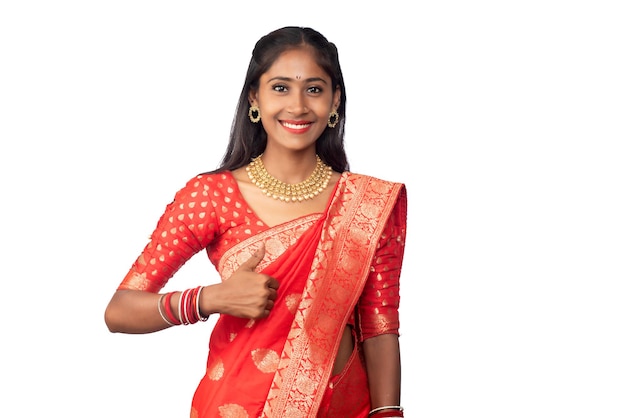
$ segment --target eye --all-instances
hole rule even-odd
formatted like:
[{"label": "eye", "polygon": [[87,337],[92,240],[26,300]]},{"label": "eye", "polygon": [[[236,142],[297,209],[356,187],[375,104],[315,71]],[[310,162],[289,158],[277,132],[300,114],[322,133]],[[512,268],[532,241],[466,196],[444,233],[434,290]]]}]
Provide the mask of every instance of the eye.
[{"label": "eye", "polygon": [[320,87],[314,86],[312,86],[307,89],[308,94],[309,93],[314,94],[319,94],[323,91],[322,90]]},{"label": "eye", "polygon": [[272,86],[272,89],[277,92],[285,92],[287,91],[287,87],[286,86],[281,84],[277,84],[277,85]]}]

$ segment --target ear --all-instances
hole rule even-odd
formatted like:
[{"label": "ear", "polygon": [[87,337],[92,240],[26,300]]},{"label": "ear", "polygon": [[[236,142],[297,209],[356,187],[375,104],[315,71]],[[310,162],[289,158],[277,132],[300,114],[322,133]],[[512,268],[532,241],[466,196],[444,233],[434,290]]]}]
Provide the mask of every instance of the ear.
[{"label": "ear", "polygon": [[333,102],[332,107],[334,110],[338,109],[339,106],[341,101],[341,90],[339,86],[337,86],[334,92],[333,97]]},{"label": "ear", "polygon": [[250,90],[248,96],[248,100],[250,105],[255,105],[257,102],[257,91],[255,90]]}]

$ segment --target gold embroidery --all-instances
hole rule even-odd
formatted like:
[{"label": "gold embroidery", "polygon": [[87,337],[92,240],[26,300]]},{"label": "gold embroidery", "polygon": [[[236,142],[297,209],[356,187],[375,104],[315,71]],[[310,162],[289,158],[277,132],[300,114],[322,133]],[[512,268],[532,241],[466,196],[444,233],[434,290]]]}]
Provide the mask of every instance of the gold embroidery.
[{"label": "gold embroidery", "polygon": [[145,290],[149,288],[151,284],[148,280],[145,272],[140,274],[136,272],[130,272],[129,275],[130,277],[127,281],[129,287],[135,289],[141,290]]},{"label": "gold embroidery", "polygon": [[213,363],[209,368],[207,371],[207,374],[210,379],[215,381],[219,380],[223,377],[224,373],[224,365],[221,359],[213,359]]},{"label": "gold embroidery", "polygon": [[285,303],[289,311],[293,314],[295,314],[297,308],[301,298],[301,295],[297,293],[292,293],[294,294],[287,295],[285,298]]},{"label": "gold embroidery", "polygon": [[251,352],[252,359],[256,366],[261,372],[266,373],[272,373],[276,370],[279,360],[279,356],[277,352],[273,350],[260,348],[262,349],[256,349]]},{"label": "gold embroidery", "polygon": [[290,246],[294,244],[310,227],[314,223],[320,218],[321,214],[313,214],[286,223],[280,226],[264,231],[246,239],[234,245],[225,252],[219,261],[217,267],[223,280],[227,280],[241,264],[248,260],[257,249],[264,243],[266,247],[265,257],[257,267],[257,271],[260,271],[277,258]]},{"label": "gold embroidery", "polygon": [[220,418],[249,418],[247,411],[241,405],[233,404],[228,404],[218,407]]},{"label": "gold embroidery", "polygon": [[267,251],[274,254],[279,254],[285,251],[285,247],[282,240],[278,237],[272,237],[265,241],[266,252]]},{"label": "gold embroidery", "polygon": [[316,386],[315,381],[304,374],[298,375],[295,382],[296,390],[301,393],[305,395],[310,395],[314,393]]}]

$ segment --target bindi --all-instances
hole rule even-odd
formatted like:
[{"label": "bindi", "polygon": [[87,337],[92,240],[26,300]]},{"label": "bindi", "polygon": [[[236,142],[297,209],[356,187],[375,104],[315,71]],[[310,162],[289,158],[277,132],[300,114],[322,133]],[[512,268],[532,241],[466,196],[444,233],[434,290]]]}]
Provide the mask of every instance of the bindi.
[{"label": "bindi", "polygon": [[301,75],[296,75],[296,80],[300,80],[301,79]]}]

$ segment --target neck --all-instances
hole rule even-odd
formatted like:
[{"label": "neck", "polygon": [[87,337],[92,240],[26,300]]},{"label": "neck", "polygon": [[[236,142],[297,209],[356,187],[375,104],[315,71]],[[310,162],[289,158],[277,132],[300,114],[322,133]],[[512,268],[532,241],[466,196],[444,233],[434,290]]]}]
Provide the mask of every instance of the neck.
[{"label": "neck", "polygon": [[290,184],[300,183],[309,177],[316,167],[317,163],[317,158],[315,154],[311,154],[293,155],[288,158],[273,154],[263,153],[261,158],[267,172],[280,181]]}]

